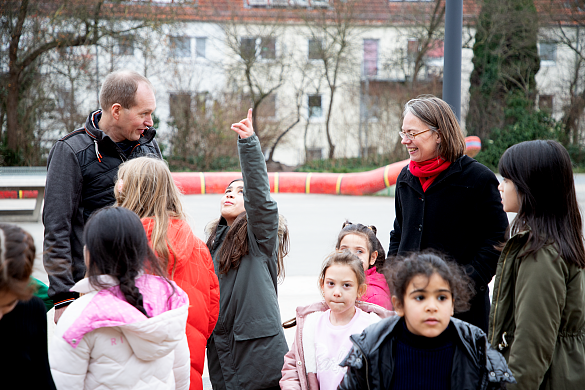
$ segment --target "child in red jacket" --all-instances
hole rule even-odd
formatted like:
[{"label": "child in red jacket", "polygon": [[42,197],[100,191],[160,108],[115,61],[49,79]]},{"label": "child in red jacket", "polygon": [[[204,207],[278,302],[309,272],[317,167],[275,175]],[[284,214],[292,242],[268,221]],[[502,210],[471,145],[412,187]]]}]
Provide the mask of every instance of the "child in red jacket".
[{"label": "child in red jacket", "polygon": [[384,251],[379,241],[376,236],[377,230],[375,226],[367,226],[360,224],[356,224],[346,221],[337,239],[336,249],[341,250],[348,250],[361,259],[366,277],[367,289],[365,293],[361,298],[362,301],[376,304],[383,307],[388,310],[392,310],[392,307],[389,287],[385,278],[381,271],[386,260]]},{"label": "child in red jacket", "polygon": [[216,324],[219,312],[219,286],[209,251],[204,242],[195,237],[185,218],[179,196],[179,191],[173,180],[169,168],[163,160],[146,157],[142,157],[128,161],[120,166],[115,191],[118,205],[134,211],[141,219],[151,246],[162,263],[163,267],[168,270],[168,277],[186,292],[189,298],[189,309],[186,332],[191,356],[191,390],[203,390],[202,380],[206,343]]}]

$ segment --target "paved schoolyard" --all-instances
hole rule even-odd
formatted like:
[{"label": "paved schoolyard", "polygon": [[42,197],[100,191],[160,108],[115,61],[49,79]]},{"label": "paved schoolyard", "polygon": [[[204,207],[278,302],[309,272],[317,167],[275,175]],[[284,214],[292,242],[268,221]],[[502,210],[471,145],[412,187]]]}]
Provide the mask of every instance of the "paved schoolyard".
[{"label": "paved schoolyard", "polygon": [[[345,220],[377,226],[378,237],[384,248],[388,249],[389,235],[394,219],[394,197],[366,196],[359,197],[309,194],[279,194],[272,195],[278,203],[280,213],[287,218],[291,237],[291,252],[285,261],[286,277],[284,281],[279,287],[279,299],[281,314],[283,321],[294,317],[296,307],[314,302],[321,299],[317,285],[317,278],[322,261],[334,248],[338,232]],[[219,204],[221,195],[190,195],[183,197],[183,204],[189,217],[188,221],[198,237],[205,239],[204,228],[208,222],[219,216]],[[29,231],[34,237],[38,254],[33,275],[47,283],[47,275],[43,268],[41,259],[43,232],[43,224],[39,223],[19,223],[22,228]],[[0,209],[17,208],[34,208],[34,199],[14,200],[0,199]],[[578,200],[582,209],[585,205],[585,174],[580,174],[575,177]],[[294,336],[294,328],[284,332],[290,345]],[[207,377],[203,377],[205,388],[211,388]],[[513,218],[513,213],[508,216]]]}]

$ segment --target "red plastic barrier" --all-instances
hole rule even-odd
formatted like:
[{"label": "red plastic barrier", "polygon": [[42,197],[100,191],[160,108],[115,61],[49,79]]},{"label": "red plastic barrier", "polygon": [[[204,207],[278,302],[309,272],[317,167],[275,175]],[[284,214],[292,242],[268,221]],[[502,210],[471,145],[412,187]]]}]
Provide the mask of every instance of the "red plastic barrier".
[{"label": "red plastic barrier", "polygon": [[36,199],[38,195],[38,191],[26,190],[24,191],[0,191],[0,199],[17,199],[30,198],[34,198]]},{"label": "red plastic barrier", "polygon": [[[367,172],[355,173],[315,173],[293,172],[269,172],[269,179],[271,191],[275,193],[305,193],[355,195],[371,194],[379,191],[394,184],[399,173],[409,160],[406,160]],[[236,172],[200,173],[173,173],[174,182],[182,189],[185,194],[204,194],[209,193],[218,194],[223,192],[231,180],[241,177],[241,173]]]},{"label": "red plastic barrier", "polygon": [[[335,173],[274,172],[269,173],[270,190],[275,193],[306,193],[352,195],[359,195],[372,194],[395,184],[397,177],[404,166],[409,163],[409,159],[366,172],[341,174]],[[187,194],[223,193],[230,181],[241,176],[240,172],[200,173],[173,173],[173,177],[178,186]],[[474,155],[481,149],[481,140],[475,136],[466,137],[467,154]]]},{"label": "red plastic barrier", "polygon": [[[278,193],[305,193],[351,195],[362,195],[375,193],[396,183],[397,177],[404,166],[409,163],[409,159],[370,171],[357,173],[317,173],[295,172],[269,172],[269,179],[271,192]],[[241,172],[178,172],[172,174],[175,181],[184,194],[219,194],[224,192],[227,185],[233,180],[242,177]],[[38,191],[0,191],[0,198],[36,198]],[[481,140],[475,136],[468,136],[466,140],[467,149],[465,153],[474,157],[481,148]]]}]

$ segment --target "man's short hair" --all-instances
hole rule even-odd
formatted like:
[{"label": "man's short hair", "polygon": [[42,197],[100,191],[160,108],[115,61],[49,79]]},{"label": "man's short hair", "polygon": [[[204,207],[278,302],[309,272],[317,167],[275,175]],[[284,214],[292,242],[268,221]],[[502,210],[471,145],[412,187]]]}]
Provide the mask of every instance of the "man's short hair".
[{"label": "man's short hair", "polygon": [[139,83],[146,83],[152,90],[153,88],[149,80],[145,77],[134,71],[123,70],[111,73],[105,78],[100,91],[100,105],[102,109],[106,110],[116,103],[120,104],[124,108],[129,109],[136,105],[135,98]]}]

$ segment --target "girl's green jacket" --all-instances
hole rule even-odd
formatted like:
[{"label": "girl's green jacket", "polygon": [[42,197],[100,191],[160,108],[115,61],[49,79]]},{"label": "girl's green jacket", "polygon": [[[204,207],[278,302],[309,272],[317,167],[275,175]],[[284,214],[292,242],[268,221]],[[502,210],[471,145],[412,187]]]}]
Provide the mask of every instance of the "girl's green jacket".
[{"label": "girl's green jacket", "polygon": [[570,389],[581,390],[585,388],[585,274],[583,270],[559,257],[554,245],[548,245],[528,257],[519,257],[525,247],[528,237],[528,230],[515,235],[506,243],[499,260],[497,268],[490,317],[488,341],[504,355],[514,376],[517,381],[517,385],[508,385],[508,389]]}]

